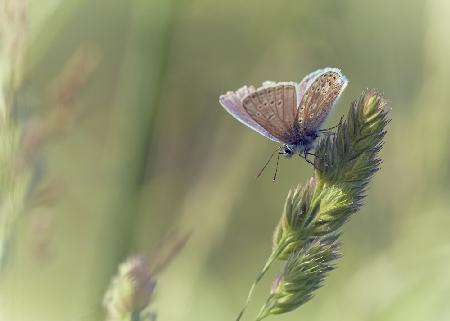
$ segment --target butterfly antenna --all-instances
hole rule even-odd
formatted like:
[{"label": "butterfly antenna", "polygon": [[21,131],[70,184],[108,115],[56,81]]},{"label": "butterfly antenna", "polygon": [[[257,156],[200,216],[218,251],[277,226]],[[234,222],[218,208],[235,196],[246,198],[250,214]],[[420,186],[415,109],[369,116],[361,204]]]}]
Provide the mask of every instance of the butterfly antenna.
[{"label": "butterfly antenna", "polygon": [[262,168],[258,173],[256,176],[256,178],[259,178],[267,166],[270,162],[275,153],[276,152],[280,149],[278,147],[270,156],[266,163],[265,164]]},{"label": "butterfly antenna", "polygon": [[275,182],[278,170],[278,168],[280,156],[282,154],[280,151],[278,154],[277,160],[276,167],[273,179],[274,183]]}]

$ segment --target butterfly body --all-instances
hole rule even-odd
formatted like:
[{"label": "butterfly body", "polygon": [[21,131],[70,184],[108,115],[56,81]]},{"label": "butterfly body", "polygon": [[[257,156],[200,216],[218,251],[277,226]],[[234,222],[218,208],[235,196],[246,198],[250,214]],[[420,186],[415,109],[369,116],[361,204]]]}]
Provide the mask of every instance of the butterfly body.
[{"label": "butterfly body", "polygon": [[297,154],[303,157],[312,149],[319,134],[320,128],[329,115],[346,86],[348,82],[344,75],[337,68],[325,68],[316,71],[306,76],[300,83],[290,82],[265,82],[262,87],[256,89],[252,86],[244,86],[234,92],[229,92],[219,98],[220,103],[231,115],[241,122],[269,139],[281,143],[280,153],[288,158]]},{"label": "butterfly body", "polygon": [[302,156],[312,149],[314,142],[318,136],[319,135],[316,135],[312,136],[306,136],[302,137],[299,141],[289,144],[284,144],[281,149],[281,153],[284,157],[289,158],[293,156],[293,155],[297,155]]}]

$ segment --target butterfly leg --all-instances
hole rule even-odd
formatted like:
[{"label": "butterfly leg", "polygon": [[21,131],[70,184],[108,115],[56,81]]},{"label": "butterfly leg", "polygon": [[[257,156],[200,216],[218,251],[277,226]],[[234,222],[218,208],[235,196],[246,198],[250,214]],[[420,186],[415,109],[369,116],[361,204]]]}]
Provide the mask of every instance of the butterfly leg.
[{"label": "butterfly leg", "polygon": [[305,152],[305,158],[306,156],[306,155],[310,155],[315,157],[318,158],[318,159],[323,161],[323,159],[322,159],[316,154],[308,152]]},{"label": "butterfly leg", "polygon": [[334,129],[338,128],[342,125],[344,116],[341,116],[340,120],[338,124],[329,128],[319,130],[319,133],[322,133],[326,135],[335,135],[335,132],[331,131]]},{"label": "butterfly leg", "polygon": [[310,164],[314,167],[314,169],[316,168],[314,162],[313,162],[307,158],[307,155],[310,153],[306,153],[306,152],[302,154],[299,154],[299,156],[303,158]]},{"label": "butterfly leg", "polygon": [[328,165],[326,161],[318,156],[318,155],[313,153],[307,152],[305,152],[305,158],[306,160],[306,156],[309,155],[313,156],[318,159],[324,163],[327,168],[328,166]]},{"label": "butterfly leg", "polygon": [[327,136],[334,136],[336,133],[330,130],[326,129],[327,130],[320,130],[319,133],[320,134]]}]

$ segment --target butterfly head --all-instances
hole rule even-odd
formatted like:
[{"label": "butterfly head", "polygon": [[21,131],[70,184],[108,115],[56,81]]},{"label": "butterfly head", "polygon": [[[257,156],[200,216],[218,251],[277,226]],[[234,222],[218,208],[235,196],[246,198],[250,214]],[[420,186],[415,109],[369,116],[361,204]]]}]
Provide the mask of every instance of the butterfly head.
[{"label": "butterfly head", "polygon": [[286,158],[290,158],[294,155],[301,155],[311,149],[312,145],[313,144],[306,144],[308,145],[302,144],[286,144],[281,147],[281,149],[280,154],[284,156]]},{"label": "butterfly head", "polygon": [[286,158],[290,158],[294,154],[293,150],[290,145],[286,145],[288,144],[284,145],[283,145],[281,149],[280,154],[281,154]]}]

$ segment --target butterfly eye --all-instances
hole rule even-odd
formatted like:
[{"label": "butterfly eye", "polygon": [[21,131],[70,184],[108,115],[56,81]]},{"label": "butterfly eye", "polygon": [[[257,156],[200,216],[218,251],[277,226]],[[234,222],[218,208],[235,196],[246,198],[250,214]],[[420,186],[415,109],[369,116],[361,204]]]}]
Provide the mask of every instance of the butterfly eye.
[{"label": "butterfly eye", "polygon": [[292,155],[292,151],[288,146],[284,146],[284,149],[283,150],[284,154],[288,155]]}]

